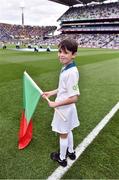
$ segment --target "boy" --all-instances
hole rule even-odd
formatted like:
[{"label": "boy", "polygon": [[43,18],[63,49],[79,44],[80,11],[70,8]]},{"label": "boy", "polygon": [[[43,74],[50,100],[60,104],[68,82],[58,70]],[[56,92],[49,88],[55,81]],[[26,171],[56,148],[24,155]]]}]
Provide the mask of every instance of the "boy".
[{"label": "boy", "polygon": [[60,149],[60,151],[51,153],[51,159],[57,161],[60,165],[64,167],[67,166],[67,162],[66,158],[67,156],[72,160],[76,159],[75,150],[74,152],[73,145],[73,136],[72,131],[75,127],[79,126],[79,122],[77,114],[77,112],[75,104],[78,99],[79,94],[80,96],[78,85],[79,78],[79,74],[75,64],[73,60],[75,58],[78,47],[78,45],[75,40],[71,39],[63,39],[58,46],[59,50],[58,55],[60,63],[64,65],[61,71],[59,79],[59,84],[57,89],[50,91],[46,92],[45,91],[43,96],[45,99],[45,96],[50,97],[56,95],[57,95],[55,102],[53,101],[49,101],[49,106],[53,108],[57,108],[58,111],[65,117],[66,121],[63,120],[59,114],[55,111],[53,119],[51,126],[52,126],[52,130],[58,133],[59,133]]}]

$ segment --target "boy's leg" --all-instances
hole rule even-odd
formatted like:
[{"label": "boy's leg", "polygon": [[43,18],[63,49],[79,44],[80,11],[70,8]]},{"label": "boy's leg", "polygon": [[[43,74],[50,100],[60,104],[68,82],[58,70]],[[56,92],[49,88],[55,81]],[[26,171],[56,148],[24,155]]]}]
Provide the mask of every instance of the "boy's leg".
[{"label": "boy's leg", "polygon": [[69,134],[60,134],[60,139],[59,137],[60,141],[60,152],[55,152],[51,153],[51,156],[50,156],[52,160],[54,160],[58,162],[61,166],[66,167],[67,165],[66,157],[67,153],[68,142],[68,138],[67,135]]},{"label": "boy's leg", "polygon": [[68,134],[68,150],[70,153],[74,152],[73,148],[74,144],[73,139],[73,134],[71,130]]},{"label": "boy's leg", "polygon": [[68,144],[68,134],[60,134],[60,158],[61,160],[66,159],[66,156]]},{"label": "boy's leg", "polygon": [[68,144],[67,155],[71,160],[75,160],[76,158],[75,152],[73,148],[74,145],[73,140],[73,134],[71,130],[68,134]]}]

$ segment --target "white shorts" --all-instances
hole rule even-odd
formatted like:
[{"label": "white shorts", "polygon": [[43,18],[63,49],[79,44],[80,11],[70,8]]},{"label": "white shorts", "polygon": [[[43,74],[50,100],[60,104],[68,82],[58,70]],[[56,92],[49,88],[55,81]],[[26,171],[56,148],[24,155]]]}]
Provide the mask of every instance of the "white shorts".
[{"label": "white shorts", "polygon": [[55,111],[52,123],[51,122],[52,130],[53,131],[64,134],[67,133],[68,133],[76,127],[79,126],[80,123],[79,122],[76,108],[75,104],[72,104],[63,106],[57,108],[60,113],[62,113],[66,120],[66,121],[63,120],[59,114]]}]

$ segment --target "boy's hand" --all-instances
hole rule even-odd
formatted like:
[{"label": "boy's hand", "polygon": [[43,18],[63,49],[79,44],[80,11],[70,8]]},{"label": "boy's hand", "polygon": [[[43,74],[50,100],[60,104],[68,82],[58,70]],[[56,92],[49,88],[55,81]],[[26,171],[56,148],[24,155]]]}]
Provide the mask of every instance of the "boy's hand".
[{"label": "boy's hand", "polygon": [[50,92],[44,92],[42,96],[45,100],[47,96],[48,99],[51,95],[51,93]]},{"label": "boy's hand", "polygon": [[48,98],[57,94],[57,89],[54,90],[45,92],[43,92],[42,97],[47,100],[47,98]]}]

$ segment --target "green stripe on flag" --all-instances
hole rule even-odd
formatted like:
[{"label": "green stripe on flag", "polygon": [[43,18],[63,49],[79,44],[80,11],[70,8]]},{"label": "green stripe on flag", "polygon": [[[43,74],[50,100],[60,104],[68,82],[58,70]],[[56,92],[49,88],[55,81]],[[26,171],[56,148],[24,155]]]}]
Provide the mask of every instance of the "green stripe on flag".
[{"label": "green stripe on flag", "polygon": [[24,101],[23,99],[23,104],[25,111],[25,116],[27,120],[27,123],[29,123],[34,112],[38,102],[41,96],[41,94],[38,89],[36,84],[35,83],[29,76],[25,71],[23,79],[24,86],[23,87],[23,95]]}]

